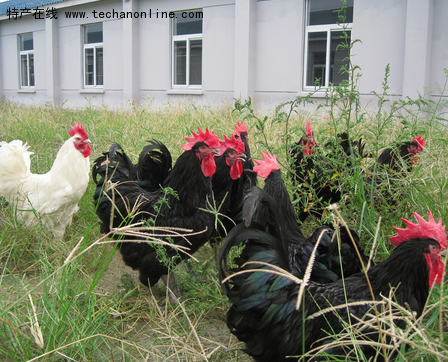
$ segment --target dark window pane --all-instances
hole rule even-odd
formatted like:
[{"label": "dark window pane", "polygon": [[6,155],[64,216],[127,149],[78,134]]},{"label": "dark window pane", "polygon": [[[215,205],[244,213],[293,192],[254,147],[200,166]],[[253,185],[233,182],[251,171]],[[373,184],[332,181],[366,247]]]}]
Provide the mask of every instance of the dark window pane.
[{"label": "dark window pane", "polygon": [[31,33],[27,34],[24,34],[20,36],[20,50],[22,51],[29,50],[33,50],[33,34]]},{"label": "dark window pane", "polygon": [[86,25],[84,29],[85,30],[84,37],[84,44],[99,43],[103,42],[103,36],[102,23],[97,23],[99,24]]},{"label": "dark window pane", "polygon": [[[202,14],[201,10],[191,10],[193,11],[177,12],[174,20],[174,24],[173,35],[177,35],[196,34],[202,33],[202,17],[200,18],[196,17],[197,14]],[[187,17],[185,18],[182,17],[182,13]],[[194,16],[190,18],[189,16]]]},{"label": "dark window pane", "polygon": [[314,33],[309,33],[308,38],[308,54],[307,65],[306,86],[315,86],[315,79],[320,79],[320,85],[325,85],[326,56],[327,32],[316,32]]},{"label": "dark window pane", "polygon": [[35,86],[34,69],[34,55],[35,54],[31,53],[29,55],[29,69],[30,81],[30,85],[31,87]]},{"label": "dark window pane", "polygon": [[202,40],[191,40],[190,43],[190,85],[202,85]]},{"label": "dark window pane", "polygon": [[173,84],[178,85],[186,85],[186,41],[178,41],[174,43],[174,77]]},{"label": "dark window pane", "polygon": [[26,54],[22,54],[20,58],[21,58],[21,86],[25,87],[28,86],[28,82],[27,61],[27,56]]},{"label": "dark window pane", "polygon": [[[342,5],[342,0],[309,0],[309,21],[308,25],[335,24],[340,22],[337,11],[341,9]],[[346,7],[346,16],[345,23],[353,23],[353,4],[354,0],[347,0]]]},{"label": "dark window pane", "polygon": [[103,49],[102,47],[98,47],[97,49],[96,47],[96,85],[103,85]]},{"label": "dark window pane", "polygon": [[[346,41],[342,38],[343,34],[343,31],[331,32],[331,48],[330,71],[330,81],[335,85],[341,84],[342,80],[348,80],[348,72],[339,72],[344,65],[347,70],[348,64],[349,49],[342,49],[341,47],[337,47]],[[345,31],[348,35],[347,43],[350,43],[350,31]]]},{"label": "dark window pane", "polygon": [[93,75],[94,67],[93,61],[94,55],[93,50],[94,49],[90,48],[89,49],[85,49],[85,84],[88,85],[94,85],[94,73]]}]

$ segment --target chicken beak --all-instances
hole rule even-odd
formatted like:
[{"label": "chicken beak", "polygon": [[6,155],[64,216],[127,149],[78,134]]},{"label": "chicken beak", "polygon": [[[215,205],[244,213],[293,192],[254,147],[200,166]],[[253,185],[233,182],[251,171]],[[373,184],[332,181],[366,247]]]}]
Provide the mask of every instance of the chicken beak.
[{"label": "chicken beak", "polygon": [[443,257],[447,255],[447,250],[446,249],[442,251],[439,253],[440,256]]},{"label": "chicken beak", "polygon": [[220,153],[219,149],[213,148],[211,151],[211,153],[215,156],[219,156],[220,154]]},{"label": "chicken beak", "polygon": [[241,154],[238,156],[238,160],[242,162],[245,162],[247,160],[247,156],[245,154]]}]

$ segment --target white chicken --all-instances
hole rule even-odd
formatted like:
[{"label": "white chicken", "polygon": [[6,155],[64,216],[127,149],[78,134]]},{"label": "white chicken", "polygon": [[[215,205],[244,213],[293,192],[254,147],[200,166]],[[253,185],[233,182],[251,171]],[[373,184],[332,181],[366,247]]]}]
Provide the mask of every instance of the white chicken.
[{"label": "white chicken", "polygon": [[62,146],[58,153],[50,171],[45,174],[32,174],[30,170],[30,157],[33,153],[28,151],[29,146],[18,140],[8,142],[0,142],[0,194],[17,209],[17,219],[29,227],[41,222],[51,231],[56,238],[62,238],[65,232],[66,227],[71,223],[73,215],[79,208],[77,204],[86,191],[89,179],[90,166],[89,157],[91,149],[89,145],[90,141],[86,131],[80,122],[73,125],[68,132],[71,137]]}]

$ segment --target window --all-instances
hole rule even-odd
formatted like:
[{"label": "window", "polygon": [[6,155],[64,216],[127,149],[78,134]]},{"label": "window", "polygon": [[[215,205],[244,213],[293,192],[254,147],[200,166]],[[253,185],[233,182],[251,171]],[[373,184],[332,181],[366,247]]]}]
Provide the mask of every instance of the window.
[{"label": "window", "polygon": [[341,67],[348,65],[349,49],[337,49],[339,44],[344,43],[343,34],[343,25],[350,41],[353,18],[353,4],[354,0],[347,0],[346,5],[346,15],[345,24],[340,23],[337,11],[341,9],[342,5],[342,1],[334,0],[307,0],[307,24],[305,34],[306,39],[305,44],[304,79],[304,89],[314,87],[316,82],[323,87],[328,87],[330,83],[334,85],[339,85],[344,80],[348,79],[348,73],[340,74]]},{"label": "window", "polygon": [[98,23],[84,26],[84,88],[103,88],[103,34],[102,23]]},{"label": "window", "polygon": [[34,63],[33,38],[32,32],[27,34],[23,34],[19,36],[20,47],[20,51],[19,55],[20,59],[20,88],[30,88],[35,86]]},{"label": "window", "polygon": [[172,63],[172,84],[173,88],[187,88],[200,89],[202,84],[202,10],[192,11],[176,12],[173,21]]}]

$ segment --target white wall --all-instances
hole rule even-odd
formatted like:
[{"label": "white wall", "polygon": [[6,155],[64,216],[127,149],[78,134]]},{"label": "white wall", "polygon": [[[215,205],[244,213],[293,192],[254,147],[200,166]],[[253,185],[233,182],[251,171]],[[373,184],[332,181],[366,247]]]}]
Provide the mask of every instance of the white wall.
[{"label": "white wall", "polygon": [[139,5],[140,11],[156,10],[161,11],[178,11],[196,9],[203,9],[203,44],[202,95],[182,94],[168,94],[171,87],[171,20],[153,18],[139,21],[139,48],[140,98],[143,104],[150,102],[157,104],[165,103],[169,99],[175,100],[192,99],[199,103],[218,102],[224,99],[232,99],[233,95],[234,49],[234,5],[231,0],[224,4],[220,1],[189,1],[187,6],[185,1],[177,0],[170,1],[141,1]]},{"label": "white wall", "polygon": [[360,91],[364,94],[368,94],[372,91],[381,92],[386,66],[390,63],[390,70],[391,74],[389,79],[390,91],[393,94],[401,95],[403,91],[403,76],[405,41],[406,15],[406,0],[378,0],[374,1],[366,0],[355,0],[353,28],[352,39],[361,39],[362,43],[355,44],[353,62],[361,67],[361,71],[362,75],[360,85]]},{"label": "white wall", "polygon": [[[243,86],[256,104],[269,107],[305,94],[302,90],[305,11],[305,0],[130,0],[125,3],[121,0],[93,2],[60,9],[57,27],[57,58],[59,62],[59,77],[49,77],[46,43],[45,21],[28,16],[16,21],[0,20],[0,49],[2,94],[9,99],[35,103],[59,98],[65,106],[106,105],[113,107],[128,106],[128,100],[145,103],[150,101],[155,104],[162,104],[168,101],[190,98],[199,103],[210,104],[231,101]],[[380,91],[386,65],[390,64],[390,92],[397,97],[424,89],[412,89],[421,84],[431,87],[445,82],[444,68],[448,68],[448,28],[445,21],[448,16],[448,2],[444,0],[355,0],[352,39],[360,39],[362,43],[355,44],[353,62],[361,67],[360,92],[368,97],[371,91]],[[134,20],[128,19],[92,19],[92,11],[122,11],[124,3],[125,8],[141,11],[174,11],[203,9],[203,45],[202,94],[171,94],[171,20],[158,18]],[[104,65],[104,90],[98,94],[83,91],[82,46],[82,25],[103,21]],[[34,93],[19,92],[18,34],[34,32],[36,88]],[[429,40],[418,39],[419,30],[410,22],[420,16],[414,12],[419,6],[428,10],[426,14],[433,19],[427,19],[426,33]],[[70,19],[65,17],[64,11],[86,11],[89,19]],[[61,91],[53,92],[48,79],[53,79]],[[418,51],[413,36],[420,42],[417,46],[428,50],[428,55]],[[424,70],[418,69],[422,59],[427,60]],[[252,19],[248,27],[243,26],[246,17]],[[247,15],[236,14],[239,9],[247,10]],[[422,54],[417,60],[412,56],[416,51]],[[420,73],[412,79],[413,68]],[[243,28],[244,34],[236,33]]]},{"label": "white wall", "polygon": [[[123,102],[123,75],[122,28],[122,19],[94,19],[92,15],[93,10],[99,12],[114,9],[120,13],[122,6],[122,1],[108,1],[106,2],[96,2],[85,5],[65,8],[59,12],[59,45],[61,101],[64,105],[70,107],[83,106],[88,104],[93,106],[106,105],[114,107],[121,106]],[[103,22],[103,38],[104,60],[103,64],[104,76],[104,93],[90,93],[83,89],[83,25]],[[90,16],[86,19],[77,19],[67,18],[62,14],[66,11],[86,11]]]},{"label": "white wall", "polygon": [[[46,71],[45,66],[46,62],[45,49],[45,20],[38,21],[30,17],[26,17],[19,21],[1,22],[0,39],[2,49],[1,54],[2,67],[1,65],[3,89],[3,96],[14,101],[23,101],[31,103],[36,103],[46,101]],[[17,92],[20,87],[19,62],[19,39],[18,34],[28,33],[33,32],[33,41],[35,61],[35,93]]]},{"label": "white wall", "polygon": [[[434,0],[434,14],[432,36],[431,65],[431,69],[429,86],[435,90],[435,96],[440,95],[440,90],[445,84],[446,75],[445,74],[444,69],[448,69],[448,28],[447,24],[448,10],[448,1],[444,0]],[[447,97],[446,92],[444,97]]]},{"label": "white wall", "polygon": [[294,98],[301,92],[303,80],[303,69],[304,25],[305,16],[304,11],[305,5],[303,0],[274,0],[257,2],[256,12],[255,63],[255,87],[254,100],[259,103],[272,103],[271,99],[278,103],[285,101],[289,98]]}]

